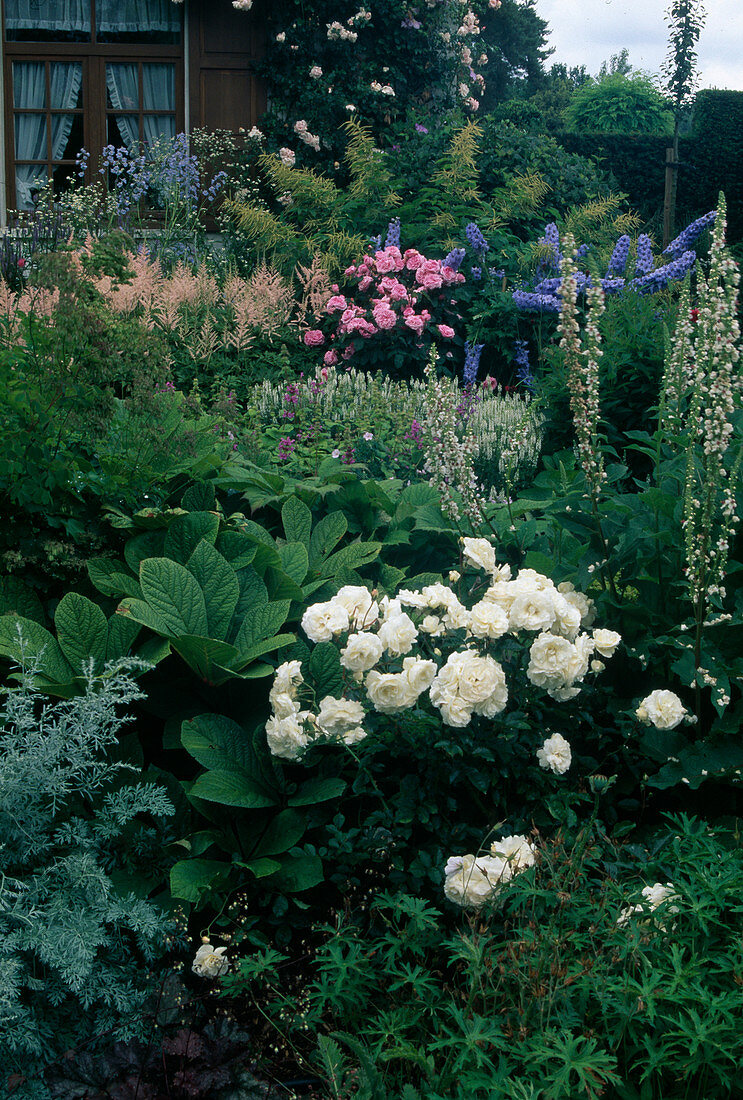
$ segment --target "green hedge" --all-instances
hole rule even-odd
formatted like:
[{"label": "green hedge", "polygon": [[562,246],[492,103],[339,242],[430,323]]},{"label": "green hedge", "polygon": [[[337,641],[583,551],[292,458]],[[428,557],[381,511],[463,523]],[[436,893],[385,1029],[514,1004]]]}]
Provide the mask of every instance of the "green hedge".
[{"label": "green hedge", "polygon": [[[732,243],[743,240],[743,92],[707,90],[698,93],[695,103],[692,134],[680,139],[679,153],[680,165],[678,184],[676,225],[679,229],[690,220],[715,207],[719,191],[725,191],[728,205],[728,240]],[[594,159],[609,176],[614,186],[629,196],[630,204],[638,210],[645,221],[660,229],[662,224],[665,178],[665,151],[668,138],[661,136],[613,134],[580,135],[564,134],[558,136],[559,143],[569,152]]]}]

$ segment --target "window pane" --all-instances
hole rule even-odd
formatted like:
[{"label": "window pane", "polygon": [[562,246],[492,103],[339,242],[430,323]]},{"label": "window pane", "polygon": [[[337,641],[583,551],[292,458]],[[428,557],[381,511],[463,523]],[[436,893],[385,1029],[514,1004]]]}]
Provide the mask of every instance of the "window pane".
[{"label": "window pane", "polygon": [[172,0],[97,0],[96,7],[97,37],[100,42],[131,42],[180,43],[181,7]]},{"label": "window pane", "polygon": [[52,160],[74,160],[84,144],[83,125],[83,118],[82,114],[67,115],[53,114],[51,119],[52,133]]},{"label": "window pane", "polygon": [[12,67],[13,83],[13,99],[15,108],[24,108],[43,109],[46,105],[46,79],[45,66],[43,62],[14,62]]},{"label": "window pane", "polygon": [[15,114],[15,148],[16,160],[21,161],[41,160],[46,161],[48,152],[47,145],[47,119],[45,114]]},{"label": "window pane", "polygon": [[5,0],[5,16],[6,36],[9,41],[87,41],[91,38],[90,0]]},{"label": "window pane", "polygon": [[107,115],[107,143],[113,145],[118,148],[124,146],[131,149],[139,139],[139,121],[137,115]]},{"label": "window pane", "polygon": [[143,104],[144,110],[175,111],[175,65],[167,63],[144,63],[142,67],[143,85]]},{"label": "window pane", "polygon": [[175,136],[175,115],[146,115],[143,117],[144,137],[146,145],[153,145],[162,139],[164,141],[171,141]]},{"label": "window pane", "polygon": [[17,164],[16,169],[16,208],[20,210],[31,210],[35,207],[39,190],[45,185],[48,179],[48,169],[46,165],[29,165]]},{"label": "window pane", "polygon": [[78,62],[73,63],[51,63],[50,68],[50,77],[51,109],[71,110],[82,107],[82,65]]}]

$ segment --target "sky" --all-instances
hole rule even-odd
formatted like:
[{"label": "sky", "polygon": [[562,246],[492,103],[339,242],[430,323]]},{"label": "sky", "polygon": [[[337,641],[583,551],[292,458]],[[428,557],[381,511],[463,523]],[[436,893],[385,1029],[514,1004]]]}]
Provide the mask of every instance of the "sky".
[{"label": "sky", "polygon": [[[632,67],[654,74],[659,73],[668,51],[669,29],[664,18],[670,0],[580,0],[576,3],[569,0],[536,0],[536,12],[549,23],[550,33],[548,44],[556,49],[547,63],[562,62],[570,66],[584,64],[591,75],[596,75],[602,62],[626,47]],[[705,0],[707,18],[697,46],[700,88],[712,87],[743,90],[743,0]]]}]

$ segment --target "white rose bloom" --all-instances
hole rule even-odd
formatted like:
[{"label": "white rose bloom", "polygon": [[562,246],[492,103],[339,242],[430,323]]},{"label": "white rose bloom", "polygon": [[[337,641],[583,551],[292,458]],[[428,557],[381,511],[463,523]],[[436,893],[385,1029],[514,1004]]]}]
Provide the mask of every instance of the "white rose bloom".
[{"label": "white rose bloom", "polygon": [[536,855],[533,845],[522,835],[511,835],[494,842],[491,846],[491,851],[493,855],[506,861],[513,874],[535,863]]},{"label": "white rose bloom", "polygon": [[476,856],[469,854],[462,857],[450,857],[446,864],[444,890],[446,897],[451,901],[463,907],[480,908],[492,895],[499,885],[511,877],[508,865],[504,860],[491,856]]},{"label": "white rose bloom", "polygon": [[563,595],[569,603],[576,607],[581,616],[581,623],[584,628],[589,629],[595,619],[595,608],[594,601],[581,592],[575,589],[574,585],[570,582],[561,582],[557,587],[558,591]]},{"label": "white rose bloom", "polygon": [[300,661],[296,660],[282,663],[276,670],[273,683],[269,695],[269,700],[274,714],[281,719],[299,711],[299,705],[296,699],[296,688],[303,680]]},{"label": "white rose bloom", "polygon": [[382,623],[391,617],[404,613],[403,612],[401,600],[397,597],[392,599],[385,595],[379,602],[379,612]]},{"label": "white rose bloom", "polygon": [[414,608],[423,609],[429,606],[428,602],[423,592],[403,589],[397,592],[397,598],[401,604],[414,607]]},{"label": "white rose bloom", "polygon": [[295,696],[286,692],[275,692],[273,688],[269,695],[269,699],[274,716],[280,719],[285,718],[297,713],[301,706]]},{"label": "white rose bloom", "polygon": [[487,539],[479,538],[464,537],[462,541],[464,558],[467,562],[492,576],[496,568],[494,547]]},{"label": "white rose bloom", "polygon": [[463,728],[470,724],[472,716],[472,707],[454,691],[444,691],[438,693],[434,704],[440,712],[444,724],[456,728]]},{"label": "white rose bloom", "polygon": [[483,599],[472,607],[470,614],[469,629],[472,635],[479,638],[499,638],[508,631],[509,623],[508,615],[499,604]]},{"label": "white rose bloom", "polygon": [[555,617],[550,629],[552,633],[559,634],[573,640],[579,632],[581,624],[581,616],[577,607],[566,599],[561,593],[553,592],[553,604]]},{"label": "white rose bloom", "polygon": [[333,600],[314,604],[307,608],[301,620],[301,626],[311,641],[316,643],[330,641],[335,636],[348,629],[349,625],[349,615],[347,609],[342,605]]},{"label": "white rose bloom", "polygon": [[[645,887],[641,892],[642,897],[649,903],[651,910],[655,909],[664,902],[669,899],[677,897],[673,884],[667,883],[664,885],[660,883],[656,883],[651,886]],[[671,912],[677,912],[677,909],[670,909]]]},{"label": "white rose bloom", "polygon": [[500,581],[507,581],[511,579],[511,566],[507,563],[500,566],[496,565],[492,575],[493,583],[496,583]]},{"label": "white rose bloom", "polygon": [[636,714],[640,720],[659,729],[668,730],[676,728],[682,721],[687,712],[678,696],[669,690],[655,690],[641,702]]},{"label": "white rose bloom", "polygon": [[404,673],[380,673],[373,669],[366,676],[365,684],[368,696],[375,709],[382,713],[397,713],[414,706],[417,700],[417,695]]},{"label": "white rose bloom", "polygon": [[432,609],[443,607],[447,608],[452,604],[458,604],[459,601],[455,593],[448,587],[439,582],[433,585],[425,586],[422,591],[423,595],[427,602],[427,606]]},{"label": "white rose bloom", "polygon": [[465,650],[450,654],[446,663],[439,672],[431,687],[431,699],[435,703],[439,693],[446,692],[458,693],[470,707],[478,703],[483,703],[505,682],[502,668],[492,657],[479,655],[476,651]]},{"label": "white rose bloom", "polygon": [[530,661],[527,670],[527,677],[535,685],[549,689],[560,688],[571,682],[571,661],[575,664],[575,651],[573,643],[562,637],[551,633],[543,633],[536,638],[530,648]]},{"label": "white rose bloom", "polygon": [[363,721],[366,715],[364,708],[358,701],[343,698],[339,699],[332,696],[326,696],[321,700],[317,716],[317,725],[322,732],[330,736],[342,736],[350,730],[359,726]]},{"label": "white rose bloom", "polygon": [[204,943],[198,949],[192,964],[192,970],[199,976],[207,978],[216,978],[222,975],[229,969],[230,961],[224,957],[227,947],[214,948],[211,943]]},{"label": "white rose bloom", "polygon": [[486,590],[482,600],[494,603],[503,609],[507,615],[519,591],[514,582],[506,580],[498,580]]},{"label": "white rose bloom", "polygon": [[500,713],[505,709],[508,699],[508,691],[505,679],[505,675],[501,669],[497,686],[493,692],[487,699],[480,703],[474,705],[473,709],[474,713],[487,718],[491,718]]},{"label": "white rose bloom", "polygon": [[471,620],[471,615],[469,609],[457,600],[451,602],[447,607],[443,618],[443,622],[447,631],[454,631],[460,629],[469,629]]},{"label": "white rose bloom", "polygon": [[278,757],[289,760],[299,759],[311,738],[305,733],[303,725],[305,719],[309,718],[309,712],[304,711],[283,718],[271,717],[266,723],[266,731],[268,746],[271,752]]},{"label": "white rose bloom", "polygon": [[423,619],[420,625],[420,630],[425,633],[434,636],[440,636],[444,631],[441,621],[437,616],[431,615],[427,615]]},{"label": "white rose bloom", "polygon": [[602,656],[608,658],[612,657],[621,641],[621,635],[614,631],[600,628],[593,631],[593,640],[595,650]]},{"label": "white rose bloom", "polygon": [[355,744],[362,740],[367,736],[367,731],[360,727],[348,731],[342,735],[342,739],[345,745],[350,746]]},{"label": "white rose bloom", "polygon": [[379,618],[379,608],[366,587],[349,585],[341,588],[332,601],[339,604],[348,612],[350,625],[358,629],[367,628]]},{"label": "white rose bloom", "polygon": [[418,632],[413,622],[404,611],[399,614],[393,615],[385,621],[379,629],[378,636],[386,650],[391,656],[401,656],[410,652],[418,636]]},{"label": "white rose bloom", "polygon": [[582,680],[588,671],[590,664],[590,660],[594,650],[594,642],[591,636],[587,634],[581,634],[573,641],[573,652],[571,657],[570,668],[571,672],[570,679],[570,683]]},{"label": "white rose bloom", "polygon": [[403,673],[411,687],[415,691],[417,696],[429,688],[438,671],[435,661],[409,657],[403,659]]},{"label": "white rose bloom", "polygon": [[340,662],[343,667],[353,672],[364,672],[374,667],[380,659],[384,651],[383,643],[376,634],[364,632],[349,635],[346,645],[341,651]]},{"label": "white rose bloom", "polygon": [[513,583],[517,585],[521,586],[525,589],[541,591],[548,589],[554,589],[554,582],[546,576],[530,568],[522,568]]},{"label": "white rose bloom", "polygon": [[518,594],[511,605],[509,612],[509,630],[514,631],[524,630],[538,632],[548,631],[555,619],[555,611],[552,593],[548,590],[531,589]]},{"label": "white rose bloom", "polygon": [[536,753],[540,766],[545,769],[549,769],[556,774],[564,774],[570,767],[572,756],[569,742],[560,734],[556,733],[544,741],[542,748]]}]

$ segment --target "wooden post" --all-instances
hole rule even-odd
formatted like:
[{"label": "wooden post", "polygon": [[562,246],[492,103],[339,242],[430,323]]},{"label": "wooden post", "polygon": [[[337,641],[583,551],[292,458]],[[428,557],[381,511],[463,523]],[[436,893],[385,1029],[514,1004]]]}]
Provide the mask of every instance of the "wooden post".
[{"label": "wooden post", "polygon": [[673,141],[673,145],[666,147],[664,207],[663,230],[663,248],[667,247],[674,235],[674,224],[677,188],[678,166],[678,136],[676,132]]}]

